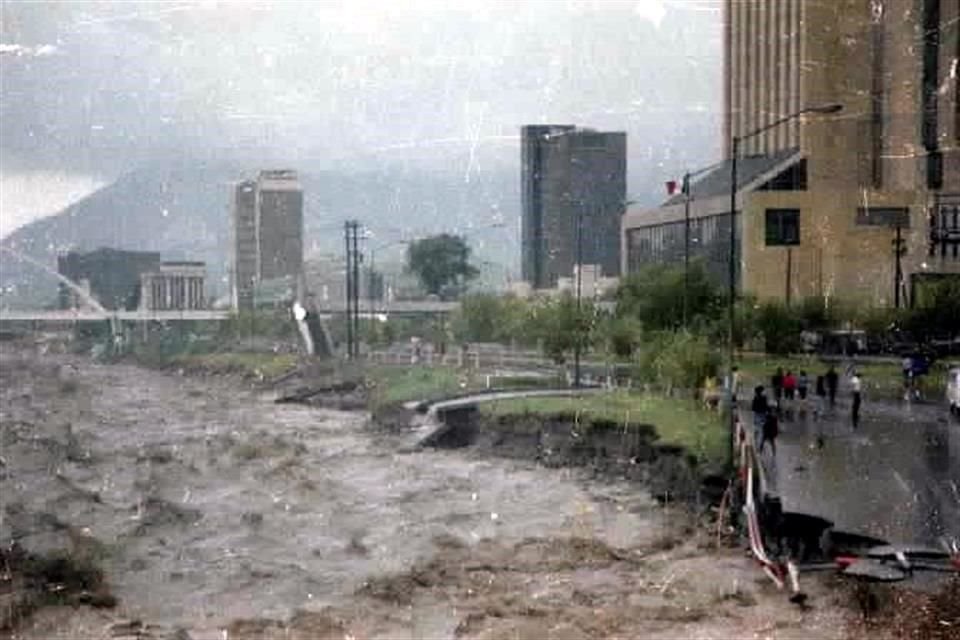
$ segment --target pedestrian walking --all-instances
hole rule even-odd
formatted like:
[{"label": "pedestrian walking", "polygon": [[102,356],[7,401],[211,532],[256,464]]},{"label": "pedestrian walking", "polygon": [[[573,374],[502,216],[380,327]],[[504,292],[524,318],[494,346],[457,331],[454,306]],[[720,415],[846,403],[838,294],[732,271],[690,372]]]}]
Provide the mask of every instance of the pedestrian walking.
[{"label": "pedestrian walking", "polygon": [[825,375],[825,382],[826,382],[829,399],[829,404],[832,409],[835,405],[835,400],[839,381],[839,377],[834,367],[831,365]]},{"label": "pedestrian walking", "polygon": [[785,399],[792,401],[795,399],[795,394],[797,386],[797,379],[789,369],[784,376],[783,381],[783,390]]},{"label": "pedestrian walking", "polygon": [[852,400],[851,419],[854,430],[858,427],[860,419],[860,412],[862,400],[862,380],[858,372],[854,370],[851,377],[850,384],[851,382]]},{"label": "pedestrian walking", "polygon": [[809,382],[808,376],[804,370],[801,370],[799,376],[797,380],[797,390],[801,401],[805,401],[807,397]]},{"label": "pedestrian walking", "polygon": [[826,407],[827,393],[825,378],[822,374],[816,378],[815,391],[816,400],[814,409],[815,417],[820,418],[825,414]]},{"label": "pedestrian walking", "polygon": [[769,411],[766,417],[763,425],[761,442],[759,450],[762,453],[767,443],[769,443],[772,451],[773,457],[776,458],[776,439],[779,434],[779,420],[775,411]]},{"label": "pedestrian walking", "polygon": [[778,410],[780,407],[781,401],[783,394],[783,385],[784,377],[782,368],[778,367],[771,379],[774,401]]},{"label": "pedestrian walking", "polygon": [[770,406],[763,386],[759,385],[755,388],[755,392],[751,407],[754,419],[754,444],[755,448],[759,448],[762,441],[762,431],[765,420],[770,411]]}]

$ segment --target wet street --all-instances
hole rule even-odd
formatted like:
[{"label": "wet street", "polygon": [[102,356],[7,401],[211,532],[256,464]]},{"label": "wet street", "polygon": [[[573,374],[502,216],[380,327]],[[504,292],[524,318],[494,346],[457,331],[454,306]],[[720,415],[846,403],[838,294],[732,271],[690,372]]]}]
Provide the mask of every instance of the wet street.
[{"label": "wet street", "polygon": [[[840,404],[821,421],[800,411],[783,421],[776,465],[776,488],[782,497],[786,510],[820,515],[833,521],[837,529],[872,535],[896,543],[918,543],[940,547],[944,540],[960,540],[960,424],[950,417],[943,404],[872,403],[867,398],[859,427],[852,429],[849,404]],[[817,443],[822,435],[822,449]]]}]

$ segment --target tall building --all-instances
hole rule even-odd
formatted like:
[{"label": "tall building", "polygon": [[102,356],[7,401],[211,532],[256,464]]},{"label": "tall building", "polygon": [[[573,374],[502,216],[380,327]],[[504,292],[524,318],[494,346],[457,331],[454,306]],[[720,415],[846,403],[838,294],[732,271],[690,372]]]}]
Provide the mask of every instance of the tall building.
[{"label": "tall building", "polygon": [[233,267],[231,272],[233,305],[235,309],[253,309],[254,289],[257,278],[258,251],[257,246],[257,193],[256,182],[248,180],[236,184],[233,191],[232,214],[232,231]]},{"label": "tall building", "polygon": [[[763,298],[794,300],[806,297],[845,298],[882,305],[907,304],[916,288],[928,280],[960,275],[960,4],[957,0],[726,0],[724,14],[724,161],[698,172],[689,189],[689,227],[684,219],[685,194],[676,195],[654,210],[631,210],[623,219],[624,268],[631,271],[647,263],[680,260],[687,251],[703,258],[722,279],[729,255],[731,170],[734,137],[739,141],[735,204],[737,276],[742,289]],[[815,107],[843,105],[839,113],[816,112]]]},{"label": "tall building", "polygon": [[251,309],[254,305],[254,293],[262,282],[284,278],[292,281],[294,287],[303,270],[303,192],[296,172],[291,170],[262,170],[256,181],[249,180],[238,183],[234,188],[232,205],[233,231],[233,302],[236,309]]},{"label": "tall building", "polygon": [[604,276],[618,275],[620,271],[620,220],[626,197],[626,134],[622,132],[600,132],[568,125],[530,125],[522,127],[522,278],[536,288],[553,288],[561,277],[570,277],[578,260],[578,220],[582,220],[579,248],[582,264],[599,265]]}]

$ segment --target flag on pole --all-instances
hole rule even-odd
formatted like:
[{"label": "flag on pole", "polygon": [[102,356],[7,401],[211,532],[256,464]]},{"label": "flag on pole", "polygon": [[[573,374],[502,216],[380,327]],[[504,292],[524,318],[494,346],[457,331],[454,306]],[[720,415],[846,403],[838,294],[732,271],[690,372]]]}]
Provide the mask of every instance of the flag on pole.
[{"label": "flag on pole", "polygon": [[678,180],[670,180],[666,182],[667,192],[669,196],[686,193],[689,187],[685,184],[683,179]]}]

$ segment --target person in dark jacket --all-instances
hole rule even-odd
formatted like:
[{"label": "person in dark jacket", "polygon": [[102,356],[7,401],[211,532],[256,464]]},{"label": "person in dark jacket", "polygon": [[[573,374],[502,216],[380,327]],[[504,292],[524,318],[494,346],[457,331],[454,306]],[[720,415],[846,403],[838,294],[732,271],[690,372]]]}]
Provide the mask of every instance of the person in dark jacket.
[{"label": "person in dark jacket", "polygon": [[835,400],[838,387],[839,377],[834,367],[831,365],[825,375],[825,380],[829,398],[830,407],[833,408],[835,405]]},{"label": "person in dark jacket", "polygon": [[782,368],[778,367],[771,379],[774,401],[777,408],[780,408],[783,391],[783,384],[784,376]]},{"label": "person in dark jacket", "polygon": [[801,369],[799,376],[797,380],[797,390],[801,401],[805,401],[807,397],[808,390],[809,384],[809,379],[805,371]]},{"label": "person in dark jacket", "polygon": [[763,425],[761,442],[759,450],[762,453],[766,444],[769,442],[774,457],[776,457],[776,439],[779,434],[779,421],[775,411],[769,411]]},{"label": "person in dark jacket", "polygon": [[764,386],[760,385],[755,388],[755,394],[753,399],[751,408],[754,416],[754,446],[758,449],[762,441],[762,433],[763,425],[770,408],[768,400],[765,394]]}]

